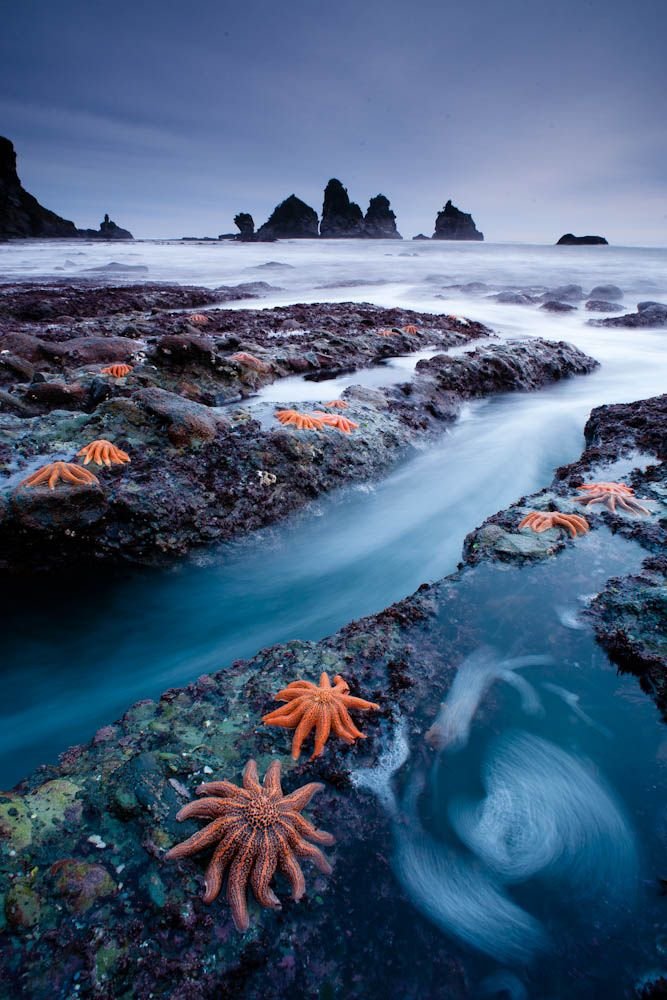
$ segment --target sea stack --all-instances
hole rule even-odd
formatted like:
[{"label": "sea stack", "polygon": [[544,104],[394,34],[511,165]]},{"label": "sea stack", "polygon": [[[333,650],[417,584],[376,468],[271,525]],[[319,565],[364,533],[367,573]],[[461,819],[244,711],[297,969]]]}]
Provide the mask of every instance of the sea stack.
[{"label": "sea stack", "polygon": [[403,239],[397,229],[395,213],[391,210],[389,200],[382,193],[370,199],[368,210],[364,218],[364,228],[363,235],[370,239]]},{"label": "sea stack", "polygon": [[87,229],[85,230],[77,230],[77,235],[87,238],[106,240],[133,240],[133,236],[130,232],[119,227],[114,221],[110,220],[109,215],[105,214],[103,221],[101,222],[98,230]]},{"label": "sea stack", "polygon": [[276,207],[267,222],[262,225],[257,233],[257,240],[263,240],[305,238],[318,238],[318,216],[314,209],[292,194]]},{"label": "sea stack", "polygon": [[604,237],[595,235],[576,236],[571,233],[564,234],[558,241],[556,245],[608,245],[608,241]]},{"label": "sea stack", "polygon": [[245,212],[241,212],[234,217],[234,223],[240,231],[239,235],[235,238],[240,241],[249,242],[255,240],[255,224],[252,215]]},{"label": "sea stack", "polygon": [[79,233],[73,222],[63,219],[53,212],[45,208],[30,194],[23,188],[17,173],[15,149],[11,141],[4,137],[0,137],[0,238],[51,237],[78,237]]},{"label": "sea stack", "polygon": [[363,212],[358,204],[350,201],[347,190],[338,179],[332,177],[327,184],[324,193],[324,197],[320,227],[320,236],[324,238],[350,238],[365,236]]},{"label": "sea stack", "polygon": [[436,240],[457,240],[464,241],[469,240],[480,241],[484,239],[483,233],[477,230],[472,215],[461,211],[452,204],[449,199],[442,211],[438,213],[435,224],[435,231],[432,238]]}]

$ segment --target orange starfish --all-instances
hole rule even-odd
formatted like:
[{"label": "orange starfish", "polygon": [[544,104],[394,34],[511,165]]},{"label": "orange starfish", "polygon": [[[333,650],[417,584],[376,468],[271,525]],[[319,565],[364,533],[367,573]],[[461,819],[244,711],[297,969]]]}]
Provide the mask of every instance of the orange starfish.
[{"label": "orange starfish", "polygon": [[335,675],[333,688],[327,673],[322,672],[318,686],[311,682],[300,680],[291,683],[274,697],[288,703],[263,717],[262,721],[268,725],[295,729],[292,745],[292,759],[298,760],[303,742],[315,728],[315,745],[311,760],[321,755],[331,731],[350,745],[358,738],[367,738],[354,726],[347,709],[378,710],[381,706],[349,695],[349,687],[340,675]]},{"label": "orange starfish", "polygon": [[527,527],[536,532],[540,533],[554,527],[561,527],[568,531],[572,538],[579,534],[583,534],[589,531],[590,527],[585,518],[574,514],[563,514],[559,512],[540,512],[534,511],[525,516],[519,524],[519,528]]},{"label": "orange starfish", "polygon": [[300,430],[322,430],[324,425],[322,420],[294,410],[282,410],[276,412],[275,417],[284,425],[294,425]]},{"label": "orange starfish", "polygon": [[27,488],[47,484],[52,491],[59,481],[78,486],[87,485],[99,485],[99,481],[94,474],[78,465],[61,461],[57,461],[41,467],[18,484]]},{"label": "orange starfish", "polygon": [[125,364],[113,364],[101,369],[101,374],[108,374],[116,378],[122,378],[128,375],[133,370],[132,366]]},{"label": "orange starfish", "polygon": [[255,760],[248,760],[243,773],[243,789],[226,780],[201,784],[195,794],[206,797],[189,803],[180,810],[176,817],[178,821],[194,818],[211,820],[207,826],[167,852],[166,859],[176,859],[195,854],[213,844],[217,845],[206,871],[204,902],[210,904],[219,895],[227,869],[227,896],[236,928],[241,932],[248,930],[247,888],[248,880],[260,905],[275,909],[282,907],[269,885],[278,867],[287,877],[292,887],[292,898],[298,902],[305,892],[305,880],[297,858],[305,858],[311,861],[326,875],[333,871],[324,854],[307,840],[326,845],[334,843],[333,835],[318,830],[300,814],[315,793],[324,787],[320,783],[309,783],[284,796],[280,781],[280,761],[271,762],[260,787]]},{"label": "orange starfish", "polygon": [[347,409],[349,405],[345,400],[340,399],[336,399],[331,401],[323,403],[321,404],[326,407],[342,409]]},{"label": "orange starfish", "polygon": [[418,327],[412,324],[404,326],[403,331],[404,333],[413,335],[418,333]]},{"label": "orange starfish", "polygon": [[634,490],[623,483],[605,482],[590,484],[583,484],[578,490],[587,492],[587,497],[578,499],[580,503],[590,506],[596,503],[604,503],[610,511],[615,512],[617,503],[620,508],[632,513],[649,515],[650,511],[639,503],[634,495]]},{"label": "orange starfish", "polygon": [[110,468],[111,465],[128,463],[131,461],[128,454],[115,446],[109,441],[105,439],[98,439],[83,447],[76,455],[85,457],[84,465],[88,465],[91,461],[99,465],[105,465]]},{"label": "orange starfish", "polygon": [[207,325],[210,321],[209,317],[203,314],[197,313],[188,316],[188,321],[193,324],[198,325]]},{"label": "orange starfish", "polygon": [[321,421],[325,425],[330,426],[348,434],[354,429],[358,428],[359,424],[342,415],[327,414],[316,411],[313,416]]},{"label": "orange starfish", "polygon": [[230,356],[230,360],[236,361],[241,364],[260,372],[269,372],[271,366],[250,354],[245,352],[238,352]]},{"label": "orange starfish", "polygon": [[385,328],[378,331],[378,336],[385,337],[390,337],[398,335],[398,331],[389,328]]}]

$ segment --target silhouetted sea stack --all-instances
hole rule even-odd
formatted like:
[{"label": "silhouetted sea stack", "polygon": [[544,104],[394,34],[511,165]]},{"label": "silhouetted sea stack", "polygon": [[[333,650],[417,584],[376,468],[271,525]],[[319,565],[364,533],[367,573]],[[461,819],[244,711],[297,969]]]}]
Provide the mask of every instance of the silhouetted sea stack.
[{"label": "silhouetted sea stack", "polygon": [[257,240],[267,240],[289,238],[318,238],[318,216],[314,209],[292,194],[275,208],[269,219],[260,228],[257,233]]},{"label": "silhouetted sea stack", "polygon": [[395,213],[391,210],[389,200],[382,193],[370,199],[368,210],[364,218],[364,229],[363,234],[366,238],[375,239],[403,239],[397,229]]},{"label": "silhouetted sea stack", "polygon": [[73,222],[64,219],[44,207],[22,187],[16,168],[16,155],[12,142],[4,137],[0,137],[0,238],[51,237],[78,237],[79,234]]},{"label": "silhouetted sea stack", "polygon": [[435,224],[435,231],[432,238],[436,240],[471,240],[480,241],[484,239],[483,233],[477,230],[471,214],[462,212],[452,204],[451,200],[448,200],[444,208],[437,216]]},{"label": "silhouetted sea stack", "polygon": [[594,235],[576,236],[571,233],[564,234],[558,241],[556,245],[608,245],[608,241],[603,237]]},{"label": "silhouetted sea stack", "polygon": [[105,214],[104,219],[100,224],[99,230],[85,229],[87,230],[77,230],[77,234],[85,238],[108,240],[132,240],[134,236],[128,231],[123,229],[110,219],[108,214]]},{"label": "silhouetted sea stack", "polygon": [[241,232],[236,239],[247,242],[255,240],[255,226],[253,218],[249,213],[241,212],[234,217],[234,223]]},{"label": "silhouetted sea stack", "polygon": [[338,179],[331,178],[325,187],[320,232],[320,236],[327,238],[349,238],[360,237],[364,235],[363,212],[358,204],[350,201],[347,190]]}]

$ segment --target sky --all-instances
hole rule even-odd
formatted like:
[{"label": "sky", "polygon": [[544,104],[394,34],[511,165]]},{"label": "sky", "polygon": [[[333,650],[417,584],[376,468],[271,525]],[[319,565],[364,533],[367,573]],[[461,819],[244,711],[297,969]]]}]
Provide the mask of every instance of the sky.
[{"label": "sky", "polygon": [[435,216],[448,198],[473,217],[487,240],[552,243],[565,232],[603,234],[613,244],[667,246],[667,115],[667,0],[282,0],[141,0],[56,0],[21,0],[4,7],[0,37],[0,133],[14,141],[22,183],[42,204],[82,227],[97,227],[105,212],[138,237],[214,236],[234,230],[233,215],[248,210],[259,227],[279,201],[294,192],[320,213],[326,180],[337,176],[365,211],[369,198],[381,192],[389,197],[403,237],[433,233]]}]

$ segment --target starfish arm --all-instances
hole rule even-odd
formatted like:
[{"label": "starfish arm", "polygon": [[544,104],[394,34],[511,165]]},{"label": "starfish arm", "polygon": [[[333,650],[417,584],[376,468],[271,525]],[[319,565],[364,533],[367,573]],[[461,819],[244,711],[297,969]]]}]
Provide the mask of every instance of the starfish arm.
[{"label": "starfish arm", "polygon": [[45,468],[38,470],[24,479],[21,485],[30,486],[28,487],[39,485],[48,480],[50,476],[50,466],[45,467]]},{"label": "starfish arm", "polygon": [[246,764],[243,772],[242,779],[244,789],[252,793],[260,791],[259,779],[256,762],[251,758]]},{"label": "starfish arm", "polygon": [[650,515],[651,511],[632,498],[619,498],[619,505],[625,509],[629,510],[630,512]]},{"label": "starfish arm", "polygon": [[598,494],[591,494],[586,498],[582,498],[583,505],[587,506],[592,506],[597,503],[605,503],[606,499],[604,494],[596,495]]},{"label": "starfish arm", "polygon": [[295,855],[300,858],[305,858],[313,862],[319,870],[325,874],[331,874],[332,868],[325,856],[317,847],[304,841],[292,830],[285,826],[286,833],[291,847]]},{"label": "starfish arm", "polygon": [[229,833],[225,840],[221,842],[214,852],[205,874],[205,893],[202,900],[209,905],[219,895],[225,871],[230,861],[234,856],[238,848],[243,842],[244,827],[239,825]]},{"label": "starfish arm", "polygon": [[574,533],[573,537],[578,533],[586,533],[591,529],[585,518],[575,514],[564,515],[560,513],[554,516],[554,523],[567,527],[569,530],[574,529]]},{"label": "starfish arm", "polygon": [[226,780],[210,782],[200,784],[196,790],[196,795],[211,796],[220,798],[239,799],[244,801],[248,799],[248,793],[243,789]]},{"label": "starfish arm", "polygon": [[379,705],[350,695],[343,695],[340,700],[345,707],[364,711],[381,709]]},{"label": "starfish arm", "polygon": [[48,482],[49,487],[52,491],[59,479],[60,471],[58,463],[54,463]]},{"label": "starfish arm", "polygon": [[300,708],[289,714],[279,714],[279,710],[262,717],[262,722],[266,725],[289,729],[293,729],[297,727],[303,717],[304,708]]},{"label": "starfish arm", "polygon": [[280,778],[281,772],[281,765],[279,760],[275,760],[269,766],[264,777],[263,786],[264,790],[268,792],[271,797],[277,797],[282,798],[282,791]]},{"label": "starfish arm", "polygon": [[334,690],[340,693],[345,694],[349,694],[349,686],[345,680],[343,679],[341,675],[335,675],[334,680]]},{"label": "starfish arm", "polygon": [[327,672],[322,672],[320,676],[319,685],[320,689],[325,690],[331,690],[331,685],[330,680]]},{"label": "starfish arm", "polygon": [[282,836],[276,831],[276,838],[279,844],[278,853],[278,866],[288,879],[292,890],[292,900],[299,901],[305,893],[305,879],[302,871],[293,854],[291,847],[287,838]]},{"label": "starfish arm", "polygon": [[242,933],[248,929],[249,923],[247,904],[247,884],[252,864],[257,850],[258,834],[253,832],[244,846],[231,863],[227,885],[227,899],[230,905],[234,923],[238,931]]},{"label": "starfish arm", "polygon": [[335,843],[335,838],[330,833],[319,830],[299,813],[291,811],[283,814],[285,819],[302,838],[306,838],[325,845],[330,845]]},{"label": "starfish arm", "polygon": [[165,857],[170,860],[174,860],[200,852],[214,843],[219,842],[227,830],[236,823],[235,819],[224,817],[224,818],[216,820],[194,834],[186,840],[174,846],[166,853]]},{"label": "starfish arm", "polygon": [[351,736],[355,739],[360,738],[365,738],[365,735],[356,727],[344,705],[338,705],[337,708],[338,715],[343,729]]},{"label": "starfish arm", "polygon": [[299,757],[301,752],[302,744],[316,724],[317,714],[317,706],[313,705],[305,710],[301,719],[295,731],[292,746],[292,758],[296,761]]},{"label": "starfish arm", "polygon": [[338,706],[334,706],[336,710],[332,711],[331,724],[332,729],[335,735],[340,738],[349,745],[355,741],[355,737],[350,733],[345,724],[338,709]]},{"label": "starfish arm", "polygon": [[616,499],[617,499],[615,494],[611,493],[608,498],[608,506],[611,511],[615,513],[616,509]]},{"label": "starfish arm", "polygon": [[572,538],[576,537],[577,533],[575,526],[568,521],[564,521],[563,519],[555,517],[554,520],[554,526],[558,525],[563,528],[569,533]]},{"label": "starfish arm", "polygon": [[107,442],[101,447],[100,452],[101,457],[103,462],[107,467],[111,467],[111,445]]},{"label": "starfish arm", "polygon": [[295,691],[289,692],[287,690],[280,692],[275,696],[275,700],[283,701],[287,703],[280,708],[286,710],[291,710],[300,705],[305,704],[314,693],[318,690],[314,686],[311,690],[303,689],[299,689]]},{"label": "starfish arm", "polygon": [[278,809],[281,813],[293,811],[301,812],[310,801],[313,796],[324,788],[323,784],[315,782],[311,782],[297,789],[293,792],[283,798],[278,805]]},{"label": "starfish arm", "polygon": [[321,755],[329,737],[331,726],[331,713],[326,706],[320,706],[321,709],[318,715],[316,726],[314,750],[311,756],[311,760]]},{"label": "starfish arm", "polygon": [[259,836],[259,845],[250,878],[252,889],[256,898],[261,905],[265,907],[277,909],[281,908],[280,902],[269,886],[277,866],[277,852],[274,839],[267,830],[263,830]]},{"label": "starfish arm", "polygon": [[192,801],[183,806],[177,814],[176,819],[180,822],[192,818],[207,819],[211,820],[219,817],[228,812],[229,800],[222,800],[216,797],[211,797]]}]

